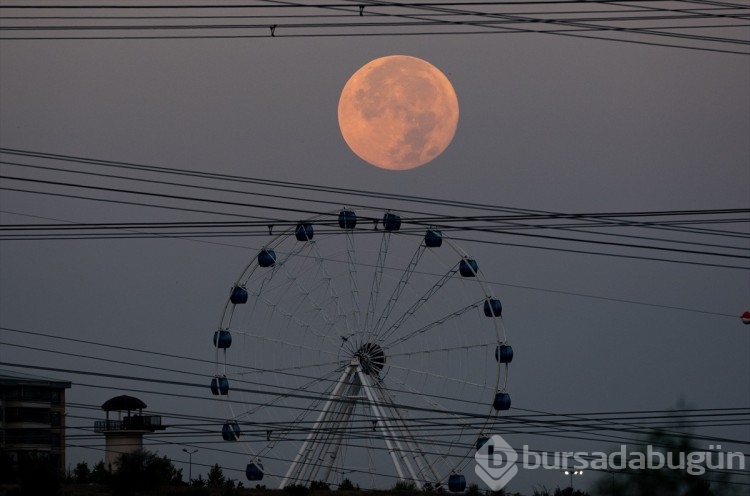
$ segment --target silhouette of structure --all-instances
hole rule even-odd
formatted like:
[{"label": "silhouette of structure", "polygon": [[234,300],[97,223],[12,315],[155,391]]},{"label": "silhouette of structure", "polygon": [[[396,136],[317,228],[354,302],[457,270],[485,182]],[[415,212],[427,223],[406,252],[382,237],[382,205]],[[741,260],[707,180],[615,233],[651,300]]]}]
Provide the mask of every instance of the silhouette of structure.
[{"label": "silhouette of structure", "polygon": [[[149,415],[143,415],[143,409],[148,406],[140,399],[126,395],[121,395],[107,400],[101,407],[106,413],[106,420],[95,421],[95,432],[104,434],[106,441],[106,450],[105,463],[114,467],[114,463],[120,455],[133,452],[143,448],[143,435],[167,428],[161,424],[161,416]],[[117,412],[117,419],[111,419],[109,412]]]},{"label": "silhouette of structure", "polygon": [[65,390],[71,387],[71,382],[64,381],[4,370],[0,370],[0,449],[9,456],[15,465],[24,453],[33,452],[47,457],[53,466],[61,473],[65,473]]}]

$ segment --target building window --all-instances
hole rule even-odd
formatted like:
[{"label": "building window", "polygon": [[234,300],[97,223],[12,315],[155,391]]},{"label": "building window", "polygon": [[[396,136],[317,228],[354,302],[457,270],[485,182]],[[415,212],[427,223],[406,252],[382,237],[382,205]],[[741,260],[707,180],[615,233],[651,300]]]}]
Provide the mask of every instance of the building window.
[{"label": "building window", "polygon": [[7,408],[6,414],[7,422],[12,423],[14,422],[19,423],[23,422],[28,423],[36,423],[50,425],[52,420],[50,412],[48,408],[36,408],[20,407],[18,408]]},{"label": "building window", "polygon": [[51,434],[49,430],[41,429],[6,429],[6,444],[17,445],[25,444],[32,445],[49,445],[51,442]]},{"label": "building window", "polygon": [[60,412],[50,412],[49,416],[50,422],[50,426],[53,427],[60,427],[62,424],[62,416]]}]

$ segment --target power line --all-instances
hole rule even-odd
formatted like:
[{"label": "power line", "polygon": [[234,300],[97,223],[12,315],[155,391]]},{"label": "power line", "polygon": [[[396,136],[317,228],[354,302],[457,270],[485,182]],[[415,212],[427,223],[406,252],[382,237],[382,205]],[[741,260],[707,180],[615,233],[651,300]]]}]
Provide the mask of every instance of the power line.
[{"label": "power line", "polygon": [[[658,223],[617,219],[613,222],[612,217],[658,216],[662,217],[678,215],[704,216],[708,215],[729,214],[734,215],[750,213],[750,209],[715,209],[710,210],[676,211],[626,213],[611,213],[604,216],[600,214],[577,214],[570,216],[559,214],[518,214],[502,216],[438,216],[424,212],[410,211],[406,213],[428,217],[411,220],[423,223],[480,221],[498,223],[506,230],[529,229],[543,229],[566,230],[583,233],[634,238],[665,242],[709,246],[747,251],[746,247],[741,247],[641,236],[612,234],[582,229],[582,227],[648,227],[660,229],[671,228],[680,232],[734,236],[749,239],[750,235],[728,233],[727,231],[687,229],[674,229],[675,223],[662,221]],[[38,165],[24,164],[14,162],[0,161],[0,164],[29,168],[106,178],[196,189],[207,191],[248,195],[292,201],[301,201],[318,204],[332,205],[332,200],[323,200],[276,194],[207,186],[127,176],[72,170]],[[563,225],[558,223],[540,224],[523,224],[520,220],[531,220],[538,221],[547,219],[556,221],[567,218],[585,220],[598,218],[587,225],[580,222]],[[734,222],[750,222],[749,218],[726,218],[713,221]],[[696,219],[691,222],[701,222]]]},{"label": "power line", "polygon": [[[694,255],[721,257],[742,260],[750,260],[750,256],[744,255],[641,245],[626,243],[545,235],[513,231],[508,233],[501,228],[478,228],[456,227],[429,222],[425,227],[432,226],[436,228],[455,229],[462,231],[470,231],[482,233],[500,234],[533,238],[555,241],[561,241],[624,248],[633,248]],[[247,208],[252,207],[274,211],[283,211],[311,215],[326,215],[322,212],[317,212],[296,208],[261,205],[250,205],[246,203],[203,198],[199,198],[163,193],[155,193],[119,188],[86,185],[26,178],[18,178],[0,175],[0,179],[12,180],[42,184],[62,186],[115,193],[120,193],[194,202],[216,204]],[[666,262],[694,265],[746,270],[750,270],[750,267],[726,264],[660,258],[656,257],[599,252],[587,250],[558,248],[518,244],[476,239],[453,237],[452,239],[478,243],[532,248],[579,254],[597,255],[620,258]],[[49,193],[26,190],[25,191],[44,195]],[[19,190],[14,188],[0,187],[4,190]]]},{"label": "power line", "polygon": [[[391,193],[374,192],[366,190],[272,180],[225,174],[196,171],[174,168],[71,156],[5,148],[0,148],[0,153],[106,167],[157,173],[161,174],[208,179],[288,189],[330,193],[348,196],[354,198],[369,198],[397,200],[413,203],[499,212],[516,215],[526,214],[528,219],[544,219],[593,220],[614,225],[624,225],[660,229],[669,227],[660,223],[631,221],[618,218],[620,215],[630,217],[648,215],[680,215],[679,211],[656,212],[596,213],[561,213],[452,200],[429,198]],[[738,233],[729,233],[713,230],[688,230],[687,232],[702,232],[716,234],[736,235]],[[217,188],[217,190],[245,194],[246,191]],[[277,195],[269,195],[255,192],[256,195],[279,198],[290,198]],[[41,166],[35,164],[12,164],[36,168]],[[349,206],[372,208],[366,205],[349,204]],[[701,211],[681,211],[686,214],[695,214]],[[750,233],[741,233],[742,238],[750,238]],[[204,186],[183,185],[187,187],[196,187],[210,189]],[[307,199],[306,201],[322,203],[313,199]],[[346,204],[346,201],[339,201],[338,204]],[[81,170],[72,173],[83,173]]]},{"label": "power line", "polygon": [[[538,422],[542,425],[563,423],[565,427],[600,428],[610,425],[630,428],[632,423],[647,420],[660,420],[693,421],[700,418],[715,419],[722,417],[730,417],[750,415],[750,407],[721,408],[650,410],[615,411],[603,412],[553,413],[543,411],[520,408],[514,409],[527,414],[502,417],[502,421],[521,420],[533,424]],[[11,332],[112,349],[142,355],[153,355],[161,357],[178,359],[191,364],[200,362],[213,365],[214,361],[139,348],[119,346],[106,343],[30,331],[26,331],[5,327],[0,328]],[[191,371],[167,368],[149,364],[139,364],[98,356],[64,352],[58,348],[48,349],[19,344],[5,343],[7,345],[115,364],[123,364],[153,370],[206,377],[205,375]],[[158,379],[133,377],[134,381],[170,385],[183,385],[206,388],[206,386],[193,383],[184,383],[162,378]],[[121,378],[129,378],[132,376],[110,375],[102,372],[70,369],[65,372],[87,375]],[[278,388],[278,386],[250,381],[238,380],[242,383]],[[474,413],[460,413],[468,418],[477,417]],[[276,371],[282,375],[303,376],[281,371]],[[741,442],[735,439],[720,439],[720,441]],[[565,420],[560,421],[544,419],[561,417]],[[14,366],[37,367],[15,364],[5,364]],[[430,409],[419,409],[428,412],[434,411]],[[189,416],[187,418],[194,419],[199,417]],[[207,399],[203,397],[193,397],[197,399]],[[253,367],[242,366],[251,370]],[[465,400],[460,400],[465,403],[470,403]],[[216,419],[218,423],[223,419]]]},{"label": "power line", "polygon": [[[224,23],[208,25],[191,24],[70,25],[52,26],[46,25],[6,26],[3,30],[68,31],[77,32],[91,30],[106,32],[125,30],[168,32],[174,30],[193,31],[210,30],[215,34],[159,35],[136,35],[38,36],[2,37],[4,41],[36,40],[167,39],[204,39],[278,37],[320,37],[506,34],[523,33],[552,35],[745,55],[750,52],[722,48],[726,45],[748,45],[750,41],[738,38],[710,36],[688,32],[710,27],[714,29],[732,28],[744,25],[746,6],[721,3],[707,3],[709,10],[689,8],[681,9],[652,7],[648,9],[621,3],[612,3],[614,12],[599,10],[599,17],[579,17],[589,14],[590,10],[582,9],[567,14],[561,14],[552,9],[519,13],[518,6],[553,6],[563,2],[455,3],[405,3],[357,0],[338,4],[305,4],[297,2],[266,2],[250,5],[196,5],[188,6],[160,5],[138,6],[118,4],[39,6],[4,5],[4,9],[45,10],[53,8],[62,11],[69,9],[110,10],[129,9],[157,10],[192,9],[198,11],[209,9],[261,9],[269,14],[254,17],[267,22],[259,24],[228,25]],[[735,24],[698,25],[687,23],[657,27],[634,27],[622,24],[648,21],[656,13],[674,22],[706,18],[735,22]],[[642,14],[633,18],[624,18],[613,15],[623,11],[624,7]],[[295,10],[296,15],[270,14],[278,9]],[[141,16],[129,20],[153,20],[164,16]],[[218,34],[226,30],[241,30],[242,34],[230,35]],[[739,10],[739,13],[715,13],[716,9]],[[683,44],[661,42],[661,38],[680,40]],[[319,11],[335,13],[336,17],[320,16]],[[325,17],[329,22],[301,22]],[[79,16],[85,22],[97,17]],[[195,21],[209,16],[191,16]],[[610,2],[598,3],[611,9]],[[300,20],[289,23],[290,17]],[[484,6],[484,10],[469,9]],[[212,18],[223,18],[215,14]],[[580,2],[566,2],[573,5]]]},{"label": "power line", "polygon": [[[444,215],[413,219],[414,224],[427,226],[432,225],[444,229],[519,236],[544,239],[559,242],[573,242],[624,248],[636,248],[696,255],[726,257],[746,260],[750,258],[744,254],[744,248],[704,243],[697,244],[740,250],[742,254],[721,253],[702,250],[688,250],[676,248],[579,238],[522,232],[517,228],[532,229],[542,228],[563,230],[571,232],[600,235],[608,234],[566,226],[562,228],[555,225],[541,225],[515,222],[508,217],[444,216]],[[237,207],[250,207],[275,211],[279,210],[309,215],[327,215],[323,212],[310,210],[305,208],[294,208],[199,197],[140,191],[129,189],[77,184],[67,182],[5,176],[6,179],[73,188],[80,188],[133,195],[143,195],[181,201],[209,203]],[[663,223],[624,220],[610,215],[605,216],[601,215],[589,216],[585,214],[555,214],[544,212],[535,215],[548,219],[584,219],[595,218],[597,222],[610,223],[614,226],[624,226],[654,228],[675,228]],[[144,181],[156,184],[164,184],[173,186],[203,189],[213,191],[229,191],[224,188],[202,186],[149,179],[113,176],[125,180]],[[472,226],[465,225],[467,220],[479,220],[490,223],[500,219],[505,225],[499,228]],[[304,188],[316,191],[326,190],[324,187],[317,187],[271,182],[278,187]],[[434,201],[427,199],[395,196],[399,200],[429,203]],[[338,194],[357,194],[357,190],[347,190],[339,188],[328,189]],[[267,197],[290,200],[290,196],[275,194],[259,193]],[[469,208],[490,208],[497,209],[497,207],[466,204],[461,206]],[[687,243],[683,241],[646,237],[658,241],[674,243]],[[177,172],[160,168],[148,168],[150,170],[168,174]],[[442,202],[441,205],[455,206],[464,202]],[[386,199],[394,195],[376,195],[375,197]],[[329,200],[311,200],[320,203],[334,203]],[[234,194],[249,194],[239,190],[231,190]],[[221,175],[209,175],[216,179],[226,179]],[[269,182],[244,178],[248,181],[263,183]],[[621,237],[644,238],[639,236],[616,235]],[[458,226],[447,225],[447,222],[459,222]],[[31,190],[24,190],[41,194],[50,193]],[[522,211],[519,209],[509,209],[503,206],[503,210]],[[188,173],[200,177],[205,177],[200,173]],[[278,219],[270,222],[289,222]],[[744,210],[735,210],[734,213],[747,212]],[[609,252],[608,256],[618,256]],[[581,250],[571,250],[577,253]],[[304,202],[309,200],[297,199]],[[192,232],[185,234],[196,235]],[[35,236],[38,240],[43,237]]]},{"label": "power line", "polygon": [[[641,426],[632,425],[634,421],[641,421],[651,419],[669,418],[669,410],[663,411],[639,412],[601,412],[597,415],[607,415],[601,419],[581,418],[586,413],[574,414],[562,414],[563,420],[546,421],[539,423],[536,419],[559,415],[542,412],[525,410],[532,413],[522,424],[535,429],[501,429],[500,434],[514,434],[526,433],[536,435],[544,435],[569,439],[607,441],[627,439],[633,442],[633,439],[620,436],[605,435],[594,438],[580,434],[595,431],[621,431],[625,433],[648,432],[641,430]],[[747,408],[720,408],[722,409],[680,410],[673,412],[677,420],[681,417],[679,413],[684,412],[683,418],[689,415],[690,419],[710,416],[715,417],[745,415],[750,412]],[[420,442],[428,446],[441,446],[439,431],[434,430],[440,426],[431,425],[435,419],[429,419],[430,424],[422,424],[419,418],[415,418],[417,433],[423,430],[430,433],[429,438],[420,438]],[[243,429],[244,435],[263,437],[265,428],[286,429],[292,428],[301,434],[309,432],[309,428],[296,424],[274,424],[262,423],[257,425],[257,431]],[[364,427],[348,431],[349,435],[341,440],[348,447],[357,447],[359,444],[348,442],[360,439],[382,439],[382,437],[370,435]],[[153,442],[162,442],[166,444],[173,444],[178,439],[191,439],[190,443],[203,444],[194,440],[195,432],[188,432],[183,435],[179,433],[168,436],[161,436]],[[112,375],[98,372],[76,369],[68,369],[69,373],[98,376],[112,377]],[[128,375],[121,377],[129,379],[143,380],[147,382],[174,385],[174,381],[137,378]],[[289,463],[290,459],[268,456],[266,458]],[[656,415],[633,417],[632,413],[658,413]],[[173,391],[156,393],[161,395],[180,396]],[[512,416],[504,421],[520,420],[524,417]],[[690,437],[704,439],[716,442],[716,437]],[[284,439],[301,441],[304,437],[288,437]],[[730,442],[743,442],[738,440],[726,439]],[[445,424],[442,429],[449,429],[449,424]],[[32,366],[32,368],[40,368],[45,370],[49,368]],[[450,431],[446,430],[443,435],[450,435]],[[220,424],[222,420],[218,419],[214,425]],[[10,365],[24,367],[20,363]],[[181,418],[181,414],[177,413],[175,418]],[[191,426],[176,426],[181,429]],[[139,350],[144,353],[150,350]],[[383,446],[376,449],[384,450]],[[204,424],[198,423],[199,428]],[[433,453],[440,454],[440,450]]]},{"label": "power line", "polygon": [[[579,435],[583,433],[589,433],[593,431],[618,432],[629,434],[638,433],[642,434],[655,431],[650,426],[643,430],[619,422],[614,422],[592,418],[584,419],[577,416],[576,421],[587,421],[593,423],[581,425],[570,421],[571,414],[546,414],[563,420],[535,420],[516,415],[502,417],[503,422],[510,423],[516,422],[525,427],[539,427],[552,430],[533,431],[514,429],[500,429],[500,434],[528,434],[606,442],[627,440],[633,442],[634,438],[604,434],[596,438]],[[480,419],[484,416],[463,412],[454,412],[451,416],[434,418],[430,417],[423,419],[418,418],[408,419],[429,432],[442,425],[444,428],[461,430],[472,424],[464,424],[463,427],[455,426],[456,419]],[[28,365],[7,362],[2,365],[43,370],[51,370],[75,374],[112,378],[118,377],[142,382],[175,385],[175,381],[159,379],[126,376],[101,372]],[[301,434],[310,432],[312,427],[301,427],[298,423],[290,424],[286,422],[252,422],[248,425],[258,426],[257,437],[264,437],[268,428],[284,430],[291,427]],[[745,440],[693,435],[674,430],[673,434],[694,439],[750,445],[750,440]],[[364,424],[357,430],[353,431],[354,439],[369,438],[381,439],[371,434],[371,427]],[[745,408],[726,409],[711,409],[697,410],[695,411],[722,412],[729,410],[742,410],[738,414],[747,415],[749,409]],[[199,399],[191,396],[172,392],[158,392],[158,395]],[[123,389],[112,386],[99,386],[76,382],[76,385],[112,389]],[[433,440],[431,435],[421,441],[430,444],[440,445],[443,441]],[[155,393],[153,391],[128,388],[124,391]],[[397,405],[398,409],[413,410],[416,408],[406,405]],[[217,426],[225,422],[218,417],[212,425]],[[169,414],[175,418],[182,418],[180,413]],[[684,410],[670,411],[661,412],[677,414]],[[415,410],[429,412],[429,409],[417,408]],[[571,436],[559,433],[579,434]],[[253,431],[242,431],[249,435]],[[434,413],[445,414],[441,410]],[[362,422],[366,422],[367,417],[363,417]],[[497,429],[498,425],[493,425],[493,429]],[[666,432],[662,428],[658,431]],[[695,410],[685,410],[687,412]]]}]

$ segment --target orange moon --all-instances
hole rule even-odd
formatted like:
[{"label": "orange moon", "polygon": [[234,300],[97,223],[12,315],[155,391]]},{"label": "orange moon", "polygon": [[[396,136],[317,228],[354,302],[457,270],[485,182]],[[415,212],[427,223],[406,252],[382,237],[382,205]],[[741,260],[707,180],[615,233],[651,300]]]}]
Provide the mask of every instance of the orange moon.
[{"label": "orange moon", "polygon": [[454,89],[445,75],[430,63],[415,57],[399,55],[394,55],[376,59],[366,64],[351,76],[342,90],[338,107],[338,119],[341,132],[349,148],[364,161],[381,168],[392,170],[408,170],[426,164],[441,154],[448,146],[454,137],[459,117],[458,101]]}]

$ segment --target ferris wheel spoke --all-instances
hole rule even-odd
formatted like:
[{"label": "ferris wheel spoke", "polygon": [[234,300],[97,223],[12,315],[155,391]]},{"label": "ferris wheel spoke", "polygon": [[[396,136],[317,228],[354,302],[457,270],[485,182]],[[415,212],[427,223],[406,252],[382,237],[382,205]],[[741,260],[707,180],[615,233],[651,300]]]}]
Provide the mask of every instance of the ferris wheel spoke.
[{"label": "ferris wheel spoke", "polygon": [[455,267],[445,274],[431,287],[420,297],[377,338],[381,341],[385,341],[403,325],[408,320],[414,316],[431,298],[435,296],[456,273],[457,269]]},{"label": "ferris wheel spoke", "polygon": [[[267,392],[273,396],[270,400],[260,403],[238,416],[237,419],[245,418],[259,411],[278,404],[287,399],[293,397],[298,396],[302,393],[309,391],[315,385],[331,381],[331,377],[336,373],[332,372],[324,376],[315,378],[299,387],[291,389],[287,388],[283,391],[279,392]],[[312,410],[319,400],[316,398],[312,398],[312,404],[300,414],[300,418],[304,418],[309,410]],[[277,385],[273,387],[279,388]]]},{"label": "ferris wheel spoke", "polygon": [[373,331],[375,309],[377,305],[380,294],[380,290],[384,266],[387,258],[391,233],[388,231],[384,231],[381,237],[378,253],[375,266],[373,270],[372,279],[364,328],[366,332],[365,340],[369,340]]},{"label": "ferris wheel spoke", "polygon": [[452,345],[439,348],[433,348],[410,351],[398,352],[400,353],[389,352],[388,356],[391,358],[404,357],[413,357],[423,355],[428,355],[441,352],[447,352],[461,350],[485,349],[489,346],[492,346],[496,344],[494,340],[492,341],[481,342],[468,345]]},{"label": "ferris wheel spoke", "polygon": [[[398,390],[409,394],[411,398],[415,398],[427,408],[438,412],[442,415],[448,415],[449,417],[453,417],[457,416],[455,409],[447,406],[439,402],[438,399],[445,399],[435,395],[426,395],[405,382],[393,377],[389,377],[388,382],[395,382],[402,388]],[[391,399],[392,403],[395,400]]]},{"label": "ferris wheel spoke", "polygon": [[322,362],[318,362],[284,367],[249,370],[245,372],[236,372],[235,375],[240,376],[246,376],[270,374],[278,374],[287,373],[290,375],[299,377],[299,374],[292,374],[292,371],[300,371],[308,369],[319,369],[323,368],[328,369],[335,369],[341,361],[338,360],[332,360],[334,361]]},{"label": "ferris wheel spoke", "polygon": [[271,338],[271,337],[237,329],[230,329],[233,333],[262,342],[272,343],[286,348],[302,350],[306,353],[327,355],[331,357],[337,357],[337,354],[325,349],[317,348],[295,342],[282,339]]},{"label": "ferris wheel spoke", "polygon": [[346,230],[345,238],[346,242],[346,245],[349,280],[349,284],[351,296],[351,312],[354,322],[355,329],[361,329],[362,324],[361,320],[359,300],[359,293],[357,281],[357,270],[356,247],[355,241],[353,235],[353,230]]},{"label": "ferris wheel spoke", "polygon": [[271,311],[279,314],[284,317],[287,321],[293,323],[299,328],[308,331],[323,341],[327,341],[330,345],[335,346],[339,345],[330,333],[313,325],[309,322],[298,317],[296,312],[293,311],[284,307],[264,296],[258,295],[255,300],[262,303]]},{"label": "ferris wheel spoke", "polygon": [[[317,262],[323,275],[323,280],[326,286],[330,299],[333,303],[334,307],[336,321],[342,319],[348,336],[352,329],[352,323],[348,320],[352,318],[343,307],[341,297],[338,293],[336,288],[332,283],[333,279],[329,271],[326,266],[327,259],[320,251],[318,244],[317,242],[312,245]],[[345,341],[346,336],[342,336],[341,332],[339,332],[339,336]]]},{"label": "ferris wheel spoke", "polygon": [[401,277],[378,320],[373,326],[373,333],[377,336],[381,331],[382,327],[388,320],[397,302],[400,298],[404,290],[408,285],[411,278],[426,248],[423,244],[420,244],[411,258]]},{"label": "ferris wheel spoke", "polygon": [[[449,425],[454,426],[457,422],[462,433],[468,428],[463,423],[464,418],[456,414],[455,408],[450,408],[439,402],[433,397],[427,396],[422,393],[408,384],[392,377],[390,381],[398,383],[410,397],[419,399],[421,403],[433,410],[439,411],[441,415],[432,420],[423,421],[421,422],[435,426]],[[423,457],[430,474],[434,476],[436,482],[441,480],[436,468],[437,463],[442,463],[445,470],[450,471],[454,470],[457,466],[452,465],[448,460],[456,456],[452,454],[453,442],[451,441],[445,442],[430,438],[429,443],[434,451],[432,462]],[[398,411],[399,407],[395,402],[393,398],[389,396],[388,401],[392,402],[394,410]],[[446,421],[446,419],[456,418],[456,422]],[[487,419],[484,424],[488,423]],[[423,440],[421,444],[425,444]]]},{"label": "ferris wheel spoke", "polygon": [[[323,304],[329,300],[334,301],[334,313],[340,308],[336,299],[330,300],[331,296],[329,291],[331,287],[329,278],[325,271],[322,258],[319,253],[315,256],[307,256],[314,262],[308,267],[301,269],[296,269],[302,274],[297,274],[287,270],[287,264],[281,264],[288,279],[292,282],[292,286],[297,290],[297,294],[301,297],[298,301],[298,306],[302,306],[305,301],[309,301],[311,308],[324,322],[324,328],[333,330],[340,338],[345,334],[336,326],[336,317],[331,317],[327,312],[328,305]],[[304,274],[306,282],[310,275],[308,270],[313,273],[321,272],[322,276],[318,278],[318,287],[308,287],[300,276]],[[310,241],[305,244],[308,253],[313,251],[313,248],[318,244],[314,241]],[[325,287],[326,291],[321,295],[319,295],[321,286]],[[330,333],[323,331],[324,336],[329,337]],[[301,252],[300,256],[305,256]]]},{"label": "ferris wheel spoke", "polygon": [[437,482],[440,478],[434,470],[432,465],[428,461],[418,439],[412,432],[412,430],[402,414],[400,409],[394,402],[392,397],[387,389],[383,387],[382,381],[375,384],[384,403],[384,407],[393,420],[397,430],[400,434],[406,447],[418,469],[418,476],[419,480],[427,482],[431,481]]},{"label": "ferris wheel spoke", "polygon": [[[334,382],[330,389],[323,392],[319,397],[314,399],[307,408],[302,409],[294,419],[290,422],[280,424],[274,421],[268,425],[281,432],[281,435],[277,434],[272,436],[273,430],[268,430],[267,435],[268,443],[260,455],[265,457],[269,452],[275,448],[279,441],[287,440],[289,438],[288,434],[296,429],[303,430],[300,426],[310,414],[314,413],[316,408],[323,400],[326,394],[330,394],[331,390],[337,386]],[[320,382],[316,380],[308,384],[307,387],[311,386],[316,382]],[[333,377],[334,371],[325,378]]]},{"label": "ferris wheel spoke", "polygon": [[460,317],[464,314],[479,307],[483,302],[483,300],[478,303],[473,303],[435,320],[402,336],[391,342],[386,343],[383,347],[390,348],[400,344],[441,325],[449,321]]},{"label": "ferris wheel spoke", "polygon": [[[391,368],[405,372],[405,374],[409,374],[420,375],[427,379],[433,379],[443,383],[451,383],[462,386],[463,388],[470,387],[486,390],[494,389],[494,385],[489,385],[454,377],[444,374],[422,370],[412,367],[406,367],[391,364]],[[421,395],[425,395],[425,393],[420,393]]]}]

